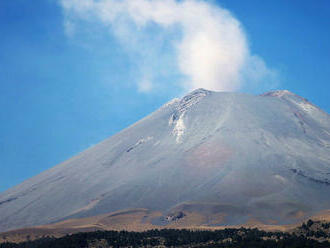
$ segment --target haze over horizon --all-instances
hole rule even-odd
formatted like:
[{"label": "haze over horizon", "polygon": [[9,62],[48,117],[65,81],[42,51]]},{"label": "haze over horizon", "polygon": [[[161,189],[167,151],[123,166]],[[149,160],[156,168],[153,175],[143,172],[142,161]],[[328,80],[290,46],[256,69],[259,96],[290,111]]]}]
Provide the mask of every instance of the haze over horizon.
[{"label": "haze over horizon", "polygon": [[225,0],[221,1],[127,0],[119,2],[115,0],[36,0],[33,5],[21,0],[16,1],[4,0],[0,2],[0,29],[3,37],[0,41],[0,104],[2,111],[0,115],[1,124],[0,157],[1,170],[0,181],[0,192],[55,165],[114,134],[152,112],[174,97],[179,97],[196,88],[203,88],[219,91],[235,91],[257,94],[276,89],[287,89],[309,100],[329,113],[330,109],[329,94],[330,35],[326,28],[330,26],[330,5],[328,1],[274,1],[265,3],[257,0],[246,2]]}]

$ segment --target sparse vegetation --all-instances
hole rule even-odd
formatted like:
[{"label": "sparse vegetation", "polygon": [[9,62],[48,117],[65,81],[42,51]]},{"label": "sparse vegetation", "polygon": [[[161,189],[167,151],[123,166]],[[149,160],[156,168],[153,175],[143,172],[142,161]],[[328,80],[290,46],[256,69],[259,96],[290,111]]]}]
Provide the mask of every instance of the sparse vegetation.
[{"label": "sparse vegetation", "polygon": [[292,233],[278,232],[268,232],[255,229],[248,229],[244,228],[236,229],[228,229],[213,231],[199,231],[170,229],[156,230],[152,230],[143,232],[111,231],[101,231],[68,235],[61,238],[54,238],[46,237],[33,241],[27,241],[19,244],[9,243],[0,244],[0,248],[58,248],[98,248],[121,247],[203,247],[210,248],[214,247],[221,248],[255,248],[262,247],[301,248],[306,247],[321,248],[330,247],[329,238],[329,229],[330,223],[325,223],[309,221]]}]

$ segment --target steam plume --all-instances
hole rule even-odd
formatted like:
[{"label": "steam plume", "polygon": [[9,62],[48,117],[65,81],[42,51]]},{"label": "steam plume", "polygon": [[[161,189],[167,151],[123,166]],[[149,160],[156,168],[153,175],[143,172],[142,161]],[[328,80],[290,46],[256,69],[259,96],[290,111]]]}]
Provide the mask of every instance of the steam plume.
[{"label": "steam plume", "polygon": [[[144,92],[152,90],[155,84],[153,80],[165,65],[160,62],[163,58],[162,51],[162,42],[167,41],[171,44],[173,51],[172,64],[185,78],[176,82],[187,90],[202,88],[219,91],[234,91],[253,80],[254,84],[264,80],[273,81],[277,74],[267,67],[264,61],[256,55],[252,55],[248,46],[246,36],[239,21],[228,11],[207,1],[191,0],[178,1],[174,0],[61,0],[61,4],[66,12],[68,32],[72,32],[72,21],[79,19],[96,20],[109,27],[110,31],[120,40],[122,45],[131,52],[139,55],[145,61],[138,64],[141,72],[141,80],[138,84],[139,90]],[[154,25],[162,31],[157,33],[158,39],[148,34],[148,27]],[[174,34],[180,32],[179,38]]]}]

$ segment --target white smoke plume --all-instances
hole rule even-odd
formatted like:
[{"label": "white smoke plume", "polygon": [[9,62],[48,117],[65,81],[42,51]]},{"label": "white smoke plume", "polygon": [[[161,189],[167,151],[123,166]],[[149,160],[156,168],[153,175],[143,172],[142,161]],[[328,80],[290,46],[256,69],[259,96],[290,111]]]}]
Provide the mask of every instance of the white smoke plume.
[{"label": "white smoke plume", "polygon": [[[68,32],[72,35],[73,21],[79,19],[98,21],[107,26],[112,33],[120,40],[122,45],[131,52],[139,54],[144,62],[139,67],[142,73],[141,80],[138,84],[139,90],[146,92],[153,89],[155,70],[161,70],[162,65],[161,61],[163,56],[161,47],[164,40],[169,40],[174,50],[172,62],[185,79],[177,83],[187,90],[198,88],[220,91],[236,91],[253,79],[253,83],[265,81],[273,81],[277,74],[267,67],[264,61],[256,55],[251,54],[245,34],[239,21],[227,10],[207,1],[195,0],[184,0],[180,1],[172,0],[61,0],[61,4],[64,9],[67,18],[65,27],[69,27]],[[156,38],[149,35],[146,29],[149,25],[155,25],[162,30]],[[181,38],[172,38],[174,30],[179,30]]]}]

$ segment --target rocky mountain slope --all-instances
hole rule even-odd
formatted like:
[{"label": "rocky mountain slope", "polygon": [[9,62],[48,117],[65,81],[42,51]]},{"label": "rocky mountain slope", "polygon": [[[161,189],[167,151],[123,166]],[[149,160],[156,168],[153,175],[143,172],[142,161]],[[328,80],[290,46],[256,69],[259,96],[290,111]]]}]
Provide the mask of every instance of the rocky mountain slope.
[{"label": "rocky mountain slope", "polygon": [[204,225],[239,224],[251,221],[284,224],[293,223],[324,209],[330,209],[330,116],[303,98],[287,91],[276,91],[257,96],[235,93],[212,92],[199,88],[181,99],[175,99],[145,118],[110,138],[55,167],[40,174],[7,191],[0,194],[0,231],[22,227],[52,223],[71,218],[87,217],[125,209],[143,208],[162,212],[164,216],[156,217],[149,222],[156,225],[167,225],[166,216],[174,216],[182,212],[198,213],[213,218],[205,218]]}]

